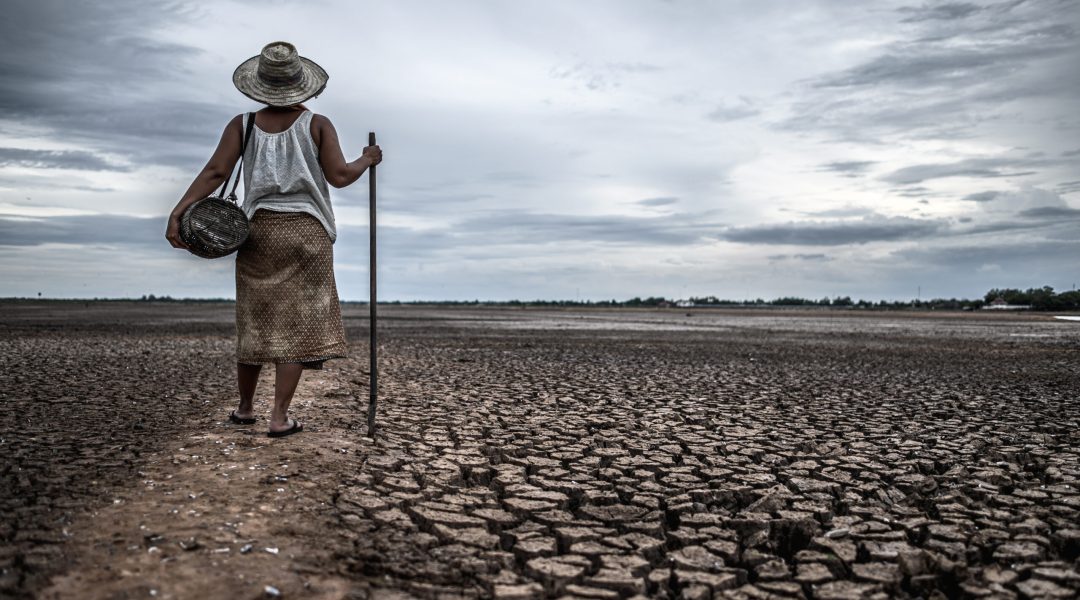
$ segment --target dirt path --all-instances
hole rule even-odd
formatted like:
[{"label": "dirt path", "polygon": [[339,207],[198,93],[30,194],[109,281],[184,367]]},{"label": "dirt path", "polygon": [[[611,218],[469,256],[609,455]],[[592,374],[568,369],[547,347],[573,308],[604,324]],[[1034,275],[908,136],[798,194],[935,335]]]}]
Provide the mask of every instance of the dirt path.
[{"label": "dirt path", "polygon": [[[287,597],[342,598],[352,586],[334,572],[332,554],[323,542],[328,534],[323,525],[343,475],[358,470],[364,459],[362,439],[347,427],[357,422],[358,405],[342,382],[341,360],[333,371],[307,372],[298,390],[292,412],[305,423],[305,432],[277,440],[265,436],[268,403],[263,400],[258,424],[238,427],[222,417],[170,444],[168,448],[149,455],[138,473],[139,485],[116,492],[110,503],[68,529],[77,564],[40,593],[41,598],[252,598],[276,590]],[[260,384],[262,398],[273,389],[272,369],[264,369]],[[224,418],[230,405],[217,400],[213,410]]]}]

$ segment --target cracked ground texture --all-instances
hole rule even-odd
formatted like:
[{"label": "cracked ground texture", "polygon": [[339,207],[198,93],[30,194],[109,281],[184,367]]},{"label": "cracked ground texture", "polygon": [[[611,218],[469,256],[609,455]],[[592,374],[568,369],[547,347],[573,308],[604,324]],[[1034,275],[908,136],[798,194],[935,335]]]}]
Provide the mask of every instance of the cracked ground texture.
[{"label": "cracked ground texture", "polygon": [[3,310],[0,469],[0,596],[58,598],[410,598],[830,598],[891,597],[1066,598],[1080,594],[1080,325],[1036,315],[677,310],[631,311],[392,307],[381,309],[379,429],[367,438],[363,413],[368,396],[365,307],[345,307],[353,356],[304,375],[292,412],[307,425],[302,434],[275,440],[264,437],[272,372],[264,371],[255,427],[230,426],[225,419],[234,404],[232,306],[211,304],[11,303]]}]

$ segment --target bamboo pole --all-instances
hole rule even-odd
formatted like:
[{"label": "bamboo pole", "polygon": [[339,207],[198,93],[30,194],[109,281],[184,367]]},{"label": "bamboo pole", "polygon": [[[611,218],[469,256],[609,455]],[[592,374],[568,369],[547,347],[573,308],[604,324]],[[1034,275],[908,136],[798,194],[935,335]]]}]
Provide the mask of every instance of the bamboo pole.
[{"label": "bamboo pole", "polygon": [[[374,438],[378,388],[377,377],[378,373],[377,352],[377,299],[376,276],[376,166],[372,165],[369,169],[369,295],[369,335],[370,356],[369,401],[367,419],[367,431],[369,437]],[[376,145],[375,132],[369,132],[368,146]]]}]

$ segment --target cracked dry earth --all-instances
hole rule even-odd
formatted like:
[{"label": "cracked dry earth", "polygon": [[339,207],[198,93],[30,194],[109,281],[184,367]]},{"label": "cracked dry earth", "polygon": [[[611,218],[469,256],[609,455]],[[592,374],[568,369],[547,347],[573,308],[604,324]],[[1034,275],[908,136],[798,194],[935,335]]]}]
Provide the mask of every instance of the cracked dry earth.
[{"label": "cracked dry earth", "polygon": [[[346,307],[353,357],[305,374],[292,411],[307,425],[301,434],[276,440],[263,436],[269,406],[261,399],[257,426],[233,426],[224,419],[234,404],[231,305],[18,303],[4,306],[0,346],[7,368],[1,373],[0,596],[55,598],[823,598],[898,597],[1063,598],[1080,594],[1080,325],[1033,315],[946,315],[872,313],[669,311],[572,311],[382,308],[379,428],[373,441],[363,428],[367,391],[365,307]],[[265,371],[259,398],[269,394],[272,374]]]}]

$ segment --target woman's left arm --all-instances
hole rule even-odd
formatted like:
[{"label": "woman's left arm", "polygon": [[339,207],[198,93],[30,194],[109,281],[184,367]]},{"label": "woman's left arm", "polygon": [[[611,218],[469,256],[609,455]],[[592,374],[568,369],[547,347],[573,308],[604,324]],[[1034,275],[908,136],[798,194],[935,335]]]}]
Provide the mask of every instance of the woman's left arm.
[{"label": "woman's left arm", "polygon": [[382,149],[377,145],[365,147],[362,156],[351,162],[345,160],[335,128],[327,117],[320,115],[313,115],[311,123],[312,137],[318,149],[320,166],[328,183],[336,188],[342,188],[352,184],[371,166],[379,164],[382,160]]},{"label": "woman's left arm", "polygon": [[238,115],[229,122],[223,132],[217,147],[209,161],[195,178],[170,215],[167,230],[166,237],[174,248],[188,248],[179,237],[179,219],[190,205],[199,200],[208,196],[226,180],[232,173],[241,151],[243,128],[242,116]]}]

